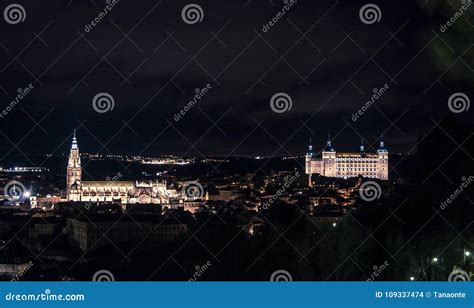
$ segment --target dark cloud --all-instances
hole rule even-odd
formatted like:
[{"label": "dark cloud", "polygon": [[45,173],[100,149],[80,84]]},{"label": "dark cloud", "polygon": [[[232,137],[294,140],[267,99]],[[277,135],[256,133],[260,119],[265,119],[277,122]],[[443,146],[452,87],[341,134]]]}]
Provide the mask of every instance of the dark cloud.
[{"label": "dark cloud", "polygon": [[[278,151],[278,155],[303,153],[307,140],[312,137],[316,146],[322,146],[328,132],[337,137],[335,142],[341,150],[357,149],[361,136],[373,143],[385,131],[386,144],[396,152],[410,151],[420,134],[432,127],[432,118],[448,116],[447,99],[454,91],[467,91],[468,87],[447,75],[430,87],[447,67],[435,58],[437,47],[444,53],[450,49],[438,39],[430,43],[443,17],[429,16],[427,8],[413,1],[391,2],[376,1],[382,12],[381,21],[369,26],[359,20],[359,10],[365,1],[299,1],[267,33],[261,30],[282,8],[282,1],[202,1],[204,20],[194,25],[183,23],[181,11],[188,1],[143,1],[137,2],[121,1],[88,33],[84,29],[103,9],[104,1],[72,1],[68,3],[60,1],[21,1],[27,12],[25,22],[15,25],[1,23],[1,42],[7,48],[1,50],[3,71],[0,75],[0,84],[7,93],[0,93],[4,108],[15,97],[17,89],[33,83],[34,88],[1,122],[2,132],[25,153],[46,153],[67,148],[68,143],[61,145],[73,129],[85,121],[79,132],[80,148],[90,151],[100,150],[124,153],[214,155],[239,154],[272,154],[284,143],[285,150]],[[271,111],[269,101],[276,92],[286,92],[292,97],[294,107],[288,112],[279,115]],[[116,99],[113,112],[98,114],[92,107],[92,98],[99,92],[108,92]],[[374,89],[387,84],[391,85],[386,94],[355,123],[350,117],[368,101]],[[172,118],[193,98],[196,88],[204,88],[209,82],[213,88],[177,123]],[[472,42],[455,43],[455,54],[464,51]],[[467,74],[468,68],[460,62],[452,69]],[[441,35],[445,41],[453,40],[454,30]],[[7,153],[13,146],[6,140],[0,149]],[[46,118],[36,127],[30,116],[37,122],[48,113]]]}]

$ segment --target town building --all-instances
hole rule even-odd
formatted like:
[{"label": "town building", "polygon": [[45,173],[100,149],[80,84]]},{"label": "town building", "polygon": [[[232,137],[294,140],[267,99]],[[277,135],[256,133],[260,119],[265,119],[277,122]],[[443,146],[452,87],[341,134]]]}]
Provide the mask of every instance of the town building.
[{"label": "town building", "polygon": [[148,215],[135,216],[111,215],[103,214],[105,215],[91,215],[87,217],[81,215],[78,217],[66,219],[66,228],[68,237],[68,241],[71,246],[83,251],[113,243],[114,245],[121,244],[131,244],[135,245],[143,241],[154,243],[161,240],[162,241],[172,240],[188,231],[188,225],[174,220],[168,220],[154,221],[155,217]]},{"label": "town building", "polygon": [[166,181],[150,181],[146,182],[134,181],[121,181],[114,178],[107,181],[82,181],[82,169],[80,153],[75,131],[70,151],[67,169],[67,200],[75,202],[118,202],[122,204],[148,203],[161,204],[170,202],[170,199],[178,198],[180,194],[174,189],[169,189],[167,185]]},{"label": "town building", "polygon": [[305,171],[309,176],[309,186],[312,186],[311,174],[318,174],[326,177],[347,178],[363,176],[362,177],[384,180],[388,180],[388,151],[385,147],[383,139],[380,141],[380,145],[376,153],[366,153],[363,143],[361,144],[359,152],[349,153],[340,153],[336,152],[331,143],[330,137],[328,137],[327,143],[319,156],[313,151],[313,147],[310,140],[308,151],[305,156]]}]

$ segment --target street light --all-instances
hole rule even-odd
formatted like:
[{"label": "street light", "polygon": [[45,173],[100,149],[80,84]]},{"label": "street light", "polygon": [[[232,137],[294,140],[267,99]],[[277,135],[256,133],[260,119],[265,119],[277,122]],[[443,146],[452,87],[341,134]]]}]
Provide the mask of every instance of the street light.
[{"label": "street light", "polygon": [[435,263],[439,262],[438,261],[438,258],[436,257],[434,257],[432,261]]},{"label": "street light", "polygon": [[415,279],[415,277],[411,276],[410,279],[410,281],[414,281]]},{"label": "street light", "polygon": [[471,255],[470,251],[465,251],[465,256],[469,257]]}]

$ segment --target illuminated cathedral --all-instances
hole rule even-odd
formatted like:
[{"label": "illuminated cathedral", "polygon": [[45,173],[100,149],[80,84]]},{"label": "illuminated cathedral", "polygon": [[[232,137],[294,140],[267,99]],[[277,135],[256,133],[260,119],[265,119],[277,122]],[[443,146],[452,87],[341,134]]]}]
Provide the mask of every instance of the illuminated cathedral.
[{"label": "illuminated cathedral", "polygon": [[82,181],[82,170],[80,154],[75,131],[70,151],[67,169],[67,200],[77,202],[117,202],[122,204],[145,203],[165,204],[170,202],[170,199],[179,198],[179,193],[174,189],[168,189],[166,182],[154,181],[147,182],[131,181],[117,181],[113,180],[105,181]]},{"label": "illuminated cathedral", "polygon": [[383,139],[380,141],[380,145],[376,153],[366,153],[363,143],[361,143],[359,152],[349,153],[339,153],[334,150],[329,136],[326,145],[323,149],[320,156],[317,156],[313,150],[313,147],[310,140],[308,151],[305,156],[305,170],[309,177],[309,185],[312,186],[311,174],[319,174],[328,177],[347,178],[363,176],[362,177],[384,180],[388,180],[388,151],[385,147]]}]

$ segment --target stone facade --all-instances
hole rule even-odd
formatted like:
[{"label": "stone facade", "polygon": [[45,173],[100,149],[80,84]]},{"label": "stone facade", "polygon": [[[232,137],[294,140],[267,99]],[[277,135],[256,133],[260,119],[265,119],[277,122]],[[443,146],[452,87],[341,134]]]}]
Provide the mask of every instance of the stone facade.
[{"label": "stone facade", "polygon": [[320,157],[316,157],[311,144],[305,157],[305,170],[309,177],[309,185],[312,187],[311,174],[319,174],[328,177],[347,178],[363,176],[362,177],[384,180],[388,180],[388,151],[385,147],[383,141],[380,142],[380,146],[376,153],[366,153],[362,144],[358,153],[337,153],[332,147],[331,140],[328,140],[326,145],[322,151]]},{"label": "stone facade", "polygon": [[82,181],[82,169],[80,155],[76,137],[74,134],[68,162],[67,173],[67,200],[77,202],[116,202],[124,204],[143,203],[154,203],[158,204],[169,203],[170,199],[179,198],[180,194],[174,189],[168,189],[166,181],[143,182],[135,181],[120,181],[113,179],[106,181]]}]

